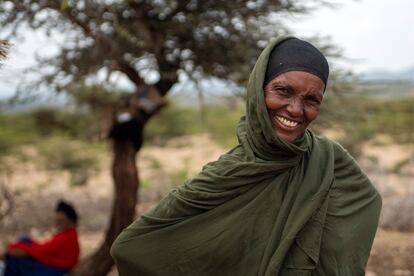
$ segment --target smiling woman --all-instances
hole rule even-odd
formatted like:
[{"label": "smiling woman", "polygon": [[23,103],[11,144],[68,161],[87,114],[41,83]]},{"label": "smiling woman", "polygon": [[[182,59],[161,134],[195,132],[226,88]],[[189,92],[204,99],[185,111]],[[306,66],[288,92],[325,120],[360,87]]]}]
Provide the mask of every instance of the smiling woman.
[{"label": "smiling woman", "polygon": [[377,191],[352,157],[338,144],[326,138],[314,135],[307,127],[318,115],[328,77],[328,64],[322,54],[307,42],[291,37],[279,37],[272,40],[259,57],[249,79],[246,115],[242,117],[237,127],[238,145],[215,161],[204,166],[200,174],[169,193],[158,205],[128,227],[119,235],[112,247],[111,253],[115,260],[120,275],[140,275],[144,276],[167,275],[171,276],[192,275],[206,276],[217,275],[228,276],[239,275],[254,276],[297,275],[362,276],[376,231],[381,205],[381,199]]},{"label": "smiling woman", "polygon": [[318,77],[307,72],[295,71],[290,71],[277,76],[266,85],[264,91],[266,104],[271,122],[274,130],[279,137],[287,141],[292,142],[297,138],[304,134],[309,124],[318,116],[323,97],[324,85],[323,81]]},{"label": "smiling woman", "polygon": [[265,101],[273,128],[277,135],[288,142],[292,142],[304,134],[309,124],[318,116],[329,73],[329,66],[325,57],[321,54],[319,50],[309,43],[295,38],[290,38],[277,45],[271,52],[266,70],[264,91],[265,95]]}]

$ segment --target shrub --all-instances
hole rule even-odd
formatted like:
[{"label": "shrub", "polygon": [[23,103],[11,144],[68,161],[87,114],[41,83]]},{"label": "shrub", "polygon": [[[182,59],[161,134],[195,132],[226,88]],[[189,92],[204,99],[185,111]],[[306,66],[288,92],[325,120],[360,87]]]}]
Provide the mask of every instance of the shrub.
[{"label": "shrub", "polygon": [[238,106],[234,107],[230,107],[223,105],[206,105],[202,113],[198,109],[173,103],[168,106],[146,126],[145,133],[146,141],[149,143],[164,142],[170,138],[192,134],[206,132],[210,133],[215,140],[224,146],[233,145],[237,142],[236,133],[236,126],[243,112],[243,107]]},{"label": "shrub", "polygon": [[330,95],[328,94],[324,100],[320,115],[313,127],[318,132],[323,132],[324,129],[334,128],[342,130],[344,134],[339,138],[339,142],[355,156],[360,155],[361,144],[380,134],[384,134],[391,137],[392,140],[403,143],[410,143],[414,142],[414,98],[404,98],[393,100],[387,100],[353,94],[349,95]]},{"label": "shrub", "polygon": [[90,176],[98,170],[98,151],[89,144],[86,144],[79,141],[70,140],[64,137],[53,137],[46,140],[39,144],[39,149],[45,161],[45,167],[50,170],[65,170],[69,172],[71,176],[71,185],[81,185],[85,184]]},{"label": "shrub", "polygon": [[165,108],[155,117],[149,122],[145,129],[145,135],[146,141],[150,143],[159,142],[164,142],[171,138],[195,133],[199,133],[202,129],[200,126],[199,115],[196,109],[190,107],[186,107],[171,103]]},{"label": "shrub", "polygon": [[81,139],[91,141],[99,140],[100,132],[100,123],[97,114],[83,110],[71,110],[73,111],[66,110],[62,111],[55,108],[37,108],[26,115],[31,117],[34,123],[35,130],[40,136],[59,135],[64,135],[76,139]]},{"label": "shrub", "polygon": [[38,141],[39,137],[35,130],[35,126],[33,120],[29,117],[24,114],[0,114],[0,156],[3,155],[9,154],[18,147],[25,144],[29,144],[34,143]]}]

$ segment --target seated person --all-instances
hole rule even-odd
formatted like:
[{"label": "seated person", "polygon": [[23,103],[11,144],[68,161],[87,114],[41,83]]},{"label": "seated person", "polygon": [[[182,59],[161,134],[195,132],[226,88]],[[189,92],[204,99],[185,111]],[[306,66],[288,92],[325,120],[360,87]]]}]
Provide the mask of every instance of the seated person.
[{"label": "seated person", "polygon": [[37,242],[29,238],[25,237],[14,243],[9,244],[6,254],[0,254],[0,259],[4,259],[6,263],[5,276],[22,276],[27,275],[34,276],[38,275],[47,276],[52,276],[65,275],[71,268],[75,266],[78,261],[80,252],[79,247],[78,236],[76,228],[78,217],[74,208],[69,204],[63,201],[59,201],[56,207],[56,214],[55,221],[57,232],[49,239],[44,242]]}]

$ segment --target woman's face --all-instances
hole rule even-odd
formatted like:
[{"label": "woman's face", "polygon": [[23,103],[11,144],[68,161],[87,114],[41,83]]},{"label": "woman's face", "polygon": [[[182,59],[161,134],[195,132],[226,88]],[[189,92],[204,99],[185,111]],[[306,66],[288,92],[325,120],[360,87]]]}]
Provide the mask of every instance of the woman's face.
[{"label": "woman's face", "polygon": [[320,78],[310,73],[299,71],[290,71],[281,74],[276,77],[267,84],[264,89],[265,102],[272,125],[273,129],[280,138],[286,141],[291,142],[302,135],[310,123],[315,120],[320,110],[320,106],[322,102],[324,90],[324,83]]},{"label": "woman's face", "polygon": [[73,227],[74,223],[69,219],[65,213],[59,211],[55,213],[55,227],[56,227],[58,231],[62,231],[71,227]]}]

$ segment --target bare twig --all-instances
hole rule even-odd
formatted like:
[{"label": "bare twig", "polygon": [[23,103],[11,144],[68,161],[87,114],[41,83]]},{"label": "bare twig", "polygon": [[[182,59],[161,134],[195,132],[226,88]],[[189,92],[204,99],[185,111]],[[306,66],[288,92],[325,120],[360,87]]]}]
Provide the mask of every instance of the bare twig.
[{"label": "bare twig", "polygon": [[9,43],[8,42],[4,40],[0,40],[0,59],[2,59],[6,57],[8,52],[9,47]]},{"label": "bare twig", "polygon": [[0,221],[1,221],[6,217],[10,215],[13,211],[15,206],[14,199],[12,194],[5,183],[6,182],[4,179],[0,181],[0,197],[2,200],[0,204]]}]

